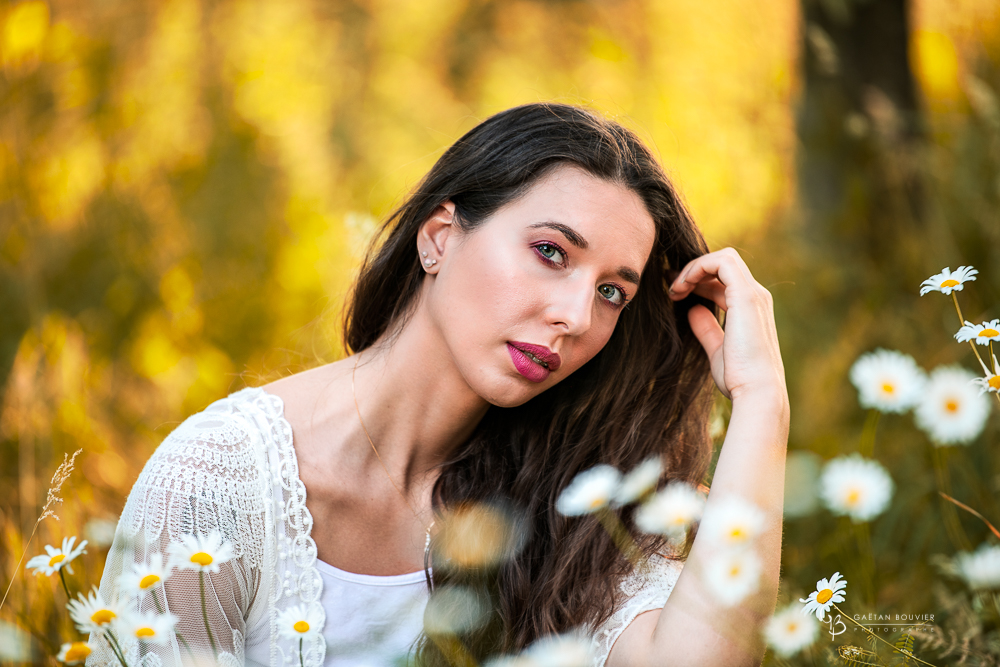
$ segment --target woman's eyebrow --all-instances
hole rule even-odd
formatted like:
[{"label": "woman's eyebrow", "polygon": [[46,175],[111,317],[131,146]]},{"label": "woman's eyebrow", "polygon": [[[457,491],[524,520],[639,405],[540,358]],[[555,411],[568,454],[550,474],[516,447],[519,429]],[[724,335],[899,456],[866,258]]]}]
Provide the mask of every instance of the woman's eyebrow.
[{"label": "woman's eyebrow", "polygon": [[[563,234],[568,241],[575,246],[581,249],[586,249],[590,247],[588,241],[571,227],[563,223],[552,221],[544,221],[529,225],[529,228],[549,228],[558,231]],[[627,281],[637,285],[641,282],[639,274],[629,267],[622,266],[617,269],[617,275]]]}]

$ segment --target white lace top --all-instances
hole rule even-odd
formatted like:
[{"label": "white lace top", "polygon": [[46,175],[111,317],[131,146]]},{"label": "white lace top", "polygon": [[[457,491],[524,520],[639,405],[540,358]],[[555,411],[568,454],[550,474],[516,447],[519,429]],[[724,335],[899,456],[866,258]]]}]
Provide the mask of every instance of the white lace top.
[{"label": "white lace top", "polygon": [[[319,619],[326,619],[321,601],[323,582],[317,563],[315,543],[311,537],[312,517],[305,504],[306,490],[300,478],[290,425],[284,417],[282,400],[258,388],[246,388],[220,400],[185,420],[163,441],[146,464],[127,499],[103,573],[99,592],[109,604],[125,599],[117,587],[120,576],[153,554],[167,554],[168,545],[186,535],[203,535],[217,530],[233,545],[235,557],[222,565],[220,571],[206,576],[203,595],[196,571],[175,571],[164,583],[158,596],[147,594],[140,603],[141,611],[167,610],[178,616],[177,633],[163,646],[148,646],[141,652],[136,640],[121,639],[128,664],[143,667],[189,664],[202,659],[210,661],[215,650],[221,666],[244,665],[248,656],[268,656],[269,667],[299,665],[299,644],[278,634],[277,613],[294,605],[309,606]],[[594,634],[599,666],[603,666],[617,637],[639,613],[663,607],[684,565],[658,557],[651,568],[622,582],[625,602]],[[327,662],[326,629],[303,645],[305,667],[319,667]],[[86,665],[113,665],[118,663],[104,640],[99,640]]]}]

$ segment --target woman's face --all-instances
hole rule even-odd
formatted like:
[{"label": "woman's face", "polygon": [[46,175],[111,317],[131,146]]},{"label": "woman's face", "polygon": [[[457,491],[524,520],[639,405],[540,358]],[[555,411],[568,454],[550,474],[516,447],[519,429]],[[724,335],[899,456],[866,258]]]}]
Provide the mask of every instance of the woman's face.
[{"label": "woman's face", "polygon": [[478,395],[492,404],[504,407],[518,406],[562,380],[593,358],[609,340],[623,307],[635,297],[641,273],[654,244],[654,222],[637,194],[616,184],[595,177],[575,166],[559,166],[534,184],[526,195],[502,208],[475,230],[467,234],[441,220],[451,215],[443,209],[421,229],[420,245],[432,249],[438,262],[424,289],[429,316],[461,376]]}]

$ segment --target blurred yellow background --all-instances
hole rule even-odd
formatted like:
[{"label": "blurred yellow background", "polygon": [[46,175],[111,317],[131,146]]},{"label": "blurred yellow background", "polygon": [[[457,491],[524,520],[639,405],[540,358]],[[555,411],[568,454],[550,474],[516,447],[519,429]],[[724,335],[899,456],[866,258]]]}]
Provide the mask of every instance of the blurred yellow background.
[{"label": "blurred yellow background", "polygon": [[[355,267],[375,227],[452,141],[490,114],[527,101],[554,100],[587,105],[619,119],[649,141],[686,198],[713,249],[738,244],[778,301],[796,279],[778,265],[815,276],[820,288],[836,281],[845,266],[823,267],[778,245],[808,223],[797,189],[797,162],[804,156],[795,123],[805,84],[802,61],[810,48],[823,60],[825,32],[812,30],[797,2],[717,0],[509,0],[221,0],[37,1],[0,3],[0,456],[0,513],[5,534],[0,551],[5,586],[45,496],[49,477],[64,453],[84,448],[59,522],[44,523],[39,537],[49,541],[115,520],[136,474],[157,444],[181,419],[234,390],[339,357],[339,313]],[[910,3],[909,57],[937,166],[951,175],[971,123],[996,142],[996,79],[1000,60],[1000,13],[994,0],[921,0]],[[811,314],[780,309],[791,381],[807,418],[831,425],[848,411],[849,392],[831,388],[867,340],[881,311],[868,303],[866,320],[840,345],[810,346],[809,330],[791,330]],[[45,584],[14,582],[15,612],[44,595]],[[794,443],[828,454],[837,434],[804,431]],[[996,297],[1000,265],[983,272],[983,310]],[[103,557],[95,547],[81,582],[97,582]],[[964,258],[931,256],[926,275]],[[987,209],[1000,193],[1000,179],[983,189]],[[937,209],[929,224],[945,232],[950,218]],[[806,390],[817,377],[841,396]],[[850,6],[854,0],[824,0],[824,6]],[[61,622],[51,621],[46,632],[54,640]],[[982,230],[1000,221],[986,212]]]}]

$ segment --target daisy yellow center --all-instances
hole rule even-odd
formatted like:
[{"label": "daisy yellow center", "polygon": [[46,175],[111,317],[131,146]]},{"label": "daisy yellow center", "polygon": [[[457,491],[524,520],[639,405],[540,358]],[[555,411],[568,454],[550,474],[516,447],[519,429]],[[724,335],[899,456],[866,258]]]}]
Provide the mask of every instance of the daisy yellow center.
[{"label": "daisy yellow center", "polygon": [[788,623],[787,628],[786,628],[788,632],[794,632],[797,628],[798,626],[796,622],[792,622]]},{"label": "daisy yellow center", "polygon": [[833,595],[833,591],[830,589],[824,589],[818,592],[816,597],[816,601],[821,604],[825,604],[827,602],[831,599]]},{"label": "daisy yellow center", "polygon": [[154,629],[150,627],[141,627],[135,630],[136,637],[141,639],[149,637],[153,637],[157,634]]},{"label": "daisy yellow center", "polygon": [[852,506],[858,503],[860,499],[861,494],[859,489],[852,489],[848,494],[846,500],[847,504]]},{"label": "daisy yellow center", "polygon": [[947,279],[941,283],[940,287],[944,288],[949,287],[953,287],[958,285],[959,281],[952,279]]},{"label": "daisy yellow center", "polygon": [[66,663],[77,661],[81,661],[90,655],[92,651],[90,647],[85,642],[74,642],[66,652],[64,660]]},{"label": "daisy yellow center", "polygon": [[299,620],[294,623],[293,628],[296,632],[301,633],[305,633],[309,631],[310,628],[309,623],[303,620]]},{"label": "daisy yellow center", "polygon": [[49,559],[49,567],[53,567],[57,564],[61,562],[66,558],[65,554],[58,554]]},{"label": "daisy yellow center", "polygon": [[733,541],[740,541],[745,539],[746,535],[744,531],[741,527],[734,527],[730,532],[730,536]]},{"label": "daisy yellow center", "polygon": [[952,413],[956,412],[959,408],[959,403],[954,399],[948,399],[945,403],[945,408],[948,412]]},{"label": "daisy yellow center", "polygon": [[199,565],[203,567],[210,565],[214,561],[213,557],[209,554],[205,552],[197,552],[190,557],[190,561]]},{"label": "daisy yellow center", "polygon": [[1000,375],[995,375],[988,379],[988,384],[991,388],[995,390],[1000,391]]},{"label": "daisy yellow center", "polygon": [[100,609],[92,614],[91,621],[96,624],[101,626],[106,625],[116,618],[117,615],[112,611],[108,609]]},{"label": "daisy yellow center", "polygon": [[735,565],[730,568],[730,573],[729,571],[730,576],[735,578],[739,575],[741,571],[740,567],[741,566]]},{"label": "daisy yellow center", "polygon": [[139,587],[144,590],[149,588],[154,585],[160,581],[160,576],[156,574],[148,574],[140,580]]},{"label": "daisy yellow center", "polygon": [[883,391],[888,394],[894,394],[895,388],[893,384],[887,382],[882,385]]},{"label": "daisy yellow center", "polygon": [[990,328],[986,328],[979,332],[978,336],[983,337],[995,337],[1000,336],[1000,332],[996,329]]},{"label": "daisy yellow center", "polygon": [[590,509],[596,509],[606,504],[607,500],[604,496],[600,496],[593,499],[590,504]]}]

